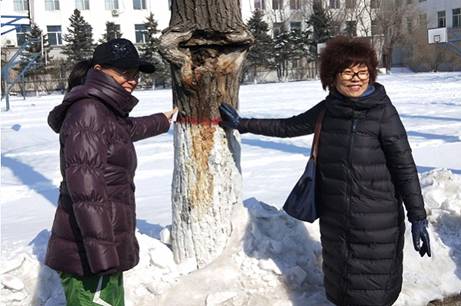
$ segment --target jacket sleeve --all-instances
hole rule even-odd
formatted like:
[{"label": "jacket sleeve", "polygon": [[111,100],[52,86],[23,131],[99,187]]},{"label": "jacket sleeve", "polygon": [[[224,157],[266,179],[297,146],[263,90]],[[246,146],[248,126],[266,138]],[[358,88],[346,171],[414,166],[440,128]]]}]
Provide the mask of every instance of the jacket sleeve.
[{"label": "jacket sleeve", "polygon": [[240,133],[250,133],[278,137],[293,137],[311,134],[314,133],[316,120],[321,110],[325,107],[323,102],[321,102],[316,105],[307,111],[298,115],[289,118],[277,119],[241,119],[238,129]]},{"label": "jacket sleeve", "polygon": [[381,122],[380,133],[380,141],[385,154],[386,159],[397,193],[402,199],[406,208],[409,221],[421,220],[426,218],[426,214],[419,180],[415,163],[413,159],[410,146],[407,137],[406,131],[394,106],[390,105],[385,107]]},{"label": "jacket sleeve", "polygon": [[72,207],[77,224],[82,236],[85,251],[91,272],[95,274],[107,273],[115,270],[119,265],[119,259],[116,248],[111,217],[111,204],[109,200],[104,175],[104,170],[106,166],[108,148],[105,139],[104,125],[106,121],[103,111],[98,104],[90,101],[82,101],[73,105],[69,110],[62,127],[63,139],[63,151],[65,174],[68,190],[73,203]]},{"label": "jacket sleeve", "polygon": [[140,117],[128,117],[128,121],[130,126],[130,133],[132,141],[136,141],[161,134],[167,132],[170,126],[170,123],[167,117],[162,113],[158,113],[152,115]]}]

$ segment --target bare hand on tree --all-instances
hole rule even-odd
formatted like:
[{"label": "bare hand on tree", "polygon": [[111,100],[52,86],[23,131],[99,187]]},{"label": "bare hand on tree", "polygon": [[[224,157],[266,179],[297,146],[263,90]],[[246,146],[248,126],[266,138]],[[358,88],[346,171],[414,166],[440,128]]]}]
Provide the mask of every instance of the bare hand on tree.
[{"label": "bare hand on tree", "polygon": [[177,116],[178,111],[178,107],[175,106],[172,110],[165,112],[164,113],[164,114],[168,119],[170,122],[174,122]]}]

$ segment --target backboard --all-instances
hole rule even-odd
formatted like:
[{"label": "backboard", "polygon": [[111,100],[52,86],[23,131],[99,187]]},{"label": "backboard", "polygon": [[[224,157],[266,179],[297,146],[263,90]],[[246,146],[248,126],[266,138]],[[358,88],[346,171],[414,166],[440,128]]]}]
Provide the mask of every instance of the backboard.
[{"label": "backboard", "polygon": [[436,28],[428,29],[428,43],[431,44],[442,43],[446,43],[447,41],[447,28],[445,27],[443,28]]}]

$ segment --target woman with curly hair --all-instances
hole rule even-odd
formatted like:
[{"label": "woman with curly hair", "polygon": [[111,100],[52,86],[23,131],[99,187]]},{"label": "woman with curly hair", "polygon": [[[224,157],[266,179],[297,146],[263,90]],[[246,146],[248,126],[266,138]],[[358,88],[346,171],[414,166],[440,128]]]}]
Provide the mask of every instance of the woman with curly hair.
[{"label": "woman with curly hair", "polygon": [[327,298],[336,305],[347,306],[391,306],[400,294],[402,283],[404,233],[405,229],[403,203],[406,209],[408,219],[411,223],[414,247],[422,255],[431,256],[425,209],[416,168],[404,127],[396,110],[386,93],[384,86],[376,82],[378,61],[374,50],[367,40],[356,38],[336,37],[328,42],[320,57],[320,76],[323,88],[329,91],[328,96],[314,107],[299,115],[283,119],[244,119],[227,103],[220,107],[223,127],[237,129],[242,133],[251,133],[279,137],[293,137],[314,133],[316,119],[323,110],[324,116],[320,134],[317,160],[316,199],[320,212],[320,226],[323,260],[324,283]]}]

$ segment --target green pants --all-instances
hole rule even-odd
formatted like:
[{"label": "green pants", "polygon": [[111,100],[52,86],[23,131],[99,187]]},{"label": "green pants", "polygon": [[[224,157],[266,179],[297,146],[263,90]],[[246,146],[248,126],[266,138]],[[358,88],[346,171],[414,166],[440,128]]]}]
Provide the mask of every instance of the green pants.
[{"label": "green pants", "polygon": [[123,272],[119,272],[111,275],[99,276],[90,276],[80,277],[65,273],[60,274],[67,302],[67,305],[74,306],[124,306]]}]

